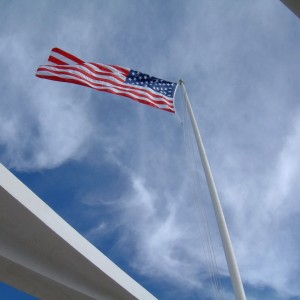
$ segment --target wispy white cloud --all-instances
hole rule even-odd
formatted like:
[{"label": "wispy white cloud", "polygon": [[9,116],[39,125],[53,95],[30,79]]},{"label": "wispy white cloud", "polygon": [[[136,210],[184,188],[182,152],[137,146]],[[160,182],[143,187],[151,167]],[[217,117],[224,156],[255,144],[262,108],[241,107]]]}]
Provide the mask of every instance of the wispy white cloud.
[{"label": "wispy white cloud", "polygon": [[253,215],[251,228],[250,240],[258,242],[256,249],[256,259],[251,259],[255,266],[254,269],[261,269],[260,275],[250,273],[249,279],[255,283],[259,283],[263,282],[289,294],[298,295],[300,292],[298,282],[291,279],[299,277],[299,258],[296,249],[300,239],[294,233],[295,229],[300,225],[298,219],[299,214],[298,193],[297,179],[299,175],[300,161],[298,155],[300,147],[299,140],[300,135],[299,126],[299,117],[297,114],[295,120],[291,120],[291,126],[290,133],[282,141],[282,148],[279,152],[272,169],[266,178],[266,190],[261,193],[261,197],[255,201],[259,210]]},{"label": "wispy white cloud", "polygon": [[[8,34],[10,27],[5,27],[1,34],[0,59],[2,69],[5,74],[2,81],[2,90],[1,113],[0,117],[2,125],[0,131],[0,144],[5,150],[1,158],[4,163],[13,168],[26,170],[54,168],[71,159],[76,159],[83,155],[88,147],[86,143],[92,132],[92,126],[88,116],[88,108],[86,104],[90,96],[89,92],[75,87],[72,91],[61,84],[57,89],[52,83],[43,82],[34,76],[37,66],[45,62],[50,50],[49,45],[43,55],[37,55],[37,45],[33,42],[45,29],[46,24],[35,30],[31,31],[35,19],[31,22],[25,22],[23,27],[16,27],[15,31]],[[12,27],[17,26],[12,21],[13,17],[8,14],[7,21]],[[56,30],[62,24],[58,24],[51,29]],[[18,8],[17,16],[21,17],[22,13]],[[64,39],[64,33],[60,32],[58,36]],[[76,92],[78,100],[74,100]],[[15,3],[11,3],[12,10]],[[27,10],[28,6],[23,8]]]}]

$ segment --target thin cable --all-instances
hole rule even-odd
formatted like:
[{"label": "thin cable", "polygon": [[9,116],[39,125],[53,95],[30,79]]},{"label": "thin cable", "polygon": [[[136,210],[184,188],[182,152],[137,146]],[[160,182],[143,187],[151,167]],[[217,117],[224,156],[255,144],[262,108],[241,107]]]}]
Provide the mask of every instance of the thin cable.
[{"label": "thin cable", "polygon": [[[210,278],[214,296],[215,299],[219,299],[218,292],[218,286],[216,282],[215,273],[213,269],[211,261],[212,261],[211,248],[209,244],[210,244],[210,240],[208,236],[207,231],[205,224],[205,219],[204,214],[202,210],[202,207],[198,205],[198,209],[200,212],[200,217],[202,226],[202,230],[200,230],[200,237],[204,242],[204,252],[203,250],[205,263],[208,268],[209,278]],[[194,186],[193,191],[194,201],[197,205],[198,204],[200,199],[196,189]],[[189,152],[191,155],[192,151],[192,148],[190,142],[190,138],[187,139]],[[190,136],[188,132],[185,136],[190,137]],[[195,178],[195,176],[191,177]],[[194,161],[194,159],[191,160]],[[194,175],[195,171],[193,174]],[[204,228],[204,233],[203,231]]]},{"label": "thin cable", "polygon": [[[174,103],[175,115],[177,118],[180,124],[183,125],[183,122],[178,113],[178,111],[176,107],[176,97],[174,97]],[[180,100],[183,96],[183,93],[181,88],[180,91],[179,99],[180,97]],[[179,85],[178,83],[174,94],[175,95],[177,95],[177,90]]]},{"label": "thin cable", "polygon": [[[199,185],[199,181],[196,180],[199,174],[193,170],[196,176],[192,176],[194,180],[194,186],[193,190],[195,203],[199,205],[198,206],[202,223],[204,229],[204,233],[201,231],[202,238],[205,242],[205,252],[206,262],[208,269],[215,299],[221,299],[220,290],[220,286],[218,280],[216,276],[217,272],[215,265],[214,252],[212,244],[212,240],[210,234],[210,232],[206,215],[205,208],[200,205],[200,191],[195,187]],[[189,152],[192,157],[191,161],[195,164],[196,160],[194,151],[191,139],[191,135],[189,131],[186,135]]]},{"label": "thin cable", "polygon": [[[200,177],[198,172],[193,169],[193,173],[197,176],[192,176],[194,181],[193,190],[195,203],[199,206],[200,215],[204,230],[204,235],[202,231],[200,232],[201,236],[205,242],[205,256],[211,281],[213,292],[215,299],[225,299],[221,288],[220,281],[217,275],[219,269],[217,265],[216,258],[212,241],[211,232],[209,224],[205,207],[201,205],[200,200],[201,199],[199,187]],[[193,144],[191,138],[191,130],[189,125],[188,127],[189,121],[187,109],[187,105],[185,103],[184,110],[184,120],[183,125],[186,149],[188,154],[190,154],[194,166],[196,163],[196,158],[194,149]]]}]

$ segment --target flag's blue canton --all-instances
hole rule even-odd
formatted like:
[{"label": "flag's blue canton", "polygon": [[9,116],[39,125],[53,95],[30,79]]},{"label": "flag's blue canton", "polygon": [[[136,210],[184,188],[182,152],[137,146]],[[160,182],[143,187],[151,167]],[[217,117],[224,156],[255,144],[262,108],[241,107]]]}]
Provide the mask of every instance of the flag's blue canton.
[{"label": "flag's blue canton", "polygon": [[177,84],[175,83],[156,78],[140,72],[132,70],[130,70],[130,72],[125,81],[125,83],[143,87],[147,87],[153,90],[157,93],[159,93],[168,97],[173,98]]}]

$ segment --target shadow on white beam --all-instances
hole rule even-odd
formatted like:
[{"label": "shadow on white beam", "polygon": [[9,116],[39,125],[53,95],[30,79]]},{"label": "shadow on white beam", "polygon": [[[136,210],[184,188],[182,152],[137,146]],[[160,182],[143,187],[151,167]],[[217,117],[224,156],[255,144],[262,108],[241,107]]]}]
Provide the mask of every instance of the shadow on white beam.
[{"label": "shadow on white beam", "polygon": [[300,1],[298,0],[281,0],[281,2],[285,4],[294,14],[300,18]]},{"label": "shadow on white beam", "polygon": [[2,165],[0,165],[0,280],[41,299],[66,299],[79,300],[90,299],[117,300],[137,299],[152,300],[157,299],[118,267],[76,231]]}]

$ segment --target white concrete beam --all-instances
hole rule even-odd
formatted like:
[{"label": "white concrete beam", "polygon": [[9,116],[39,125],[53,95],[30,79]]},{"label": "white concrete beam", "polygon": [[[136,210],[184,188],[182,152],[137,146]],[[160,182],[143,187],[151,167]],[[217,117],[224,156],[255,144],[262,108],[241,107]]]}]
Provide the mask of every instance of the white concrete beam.
[{"label": "white concrete beam", "polygon": [[281,2],[282,2],[296,15],[300,18],[300,1],[298,0],[281,0]]},{"label": "white concrete beam", "polygon": [[80,300],[89,299],[120,300],[139,299],[152,300],[157,299],[125,273],[67,223],[2,165],[0,165],[0,280],[41,299],[65,299]]}]

